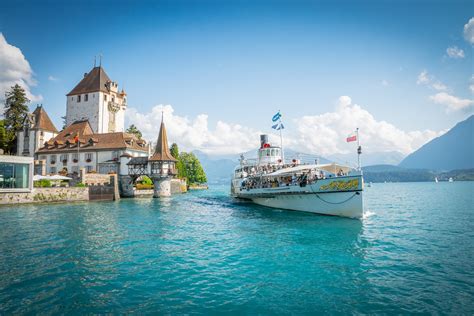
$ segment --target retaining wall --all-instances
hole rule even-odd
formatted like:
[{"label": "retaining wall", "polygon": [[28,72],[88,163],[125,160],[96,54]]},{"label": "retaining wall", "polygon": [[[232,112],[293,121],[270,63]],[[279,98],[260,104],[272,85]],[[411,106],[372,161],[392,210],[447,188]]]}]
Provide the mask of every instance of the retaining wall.
[{"label": "retaining wall", "polygon": [[66,202],[85,201],[89,201],[89,189],[86,187],[83,188],[79,187],[53,187],[49,188],[35,188],[30,192],[21,192],[15,193],[11,192],[7,193],[0,193],[0,205],[14,204],[35,203]]}]

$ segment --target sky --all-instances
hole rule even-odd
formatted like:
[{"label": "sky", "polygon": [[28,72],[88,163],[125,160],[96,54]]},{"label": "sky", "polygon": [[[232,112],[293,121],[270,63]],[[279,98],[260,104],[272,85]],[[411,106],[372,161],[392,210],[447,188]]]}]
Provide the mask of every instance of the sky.
[{"label": "sky", "polygon": [[394,151],[408,154],[472,114],[474,107],[473,47],[474,41],[474,3],[466,1],[166,1],[0,1],[0,98],[13,83],[20,83],[28,90],[32,110],[37,103],[43,105],[57,126],[61,128],[66,109],[66,95],[93,66],[95,56],[102,55],[102,64],[109,76],[128,92],[128,107],[125,125],[136,124],[148,140],[156,138],[163,109],[170,139],[189,151],[197,149],[212,155],[234,154],[256,148],[259,132],[270,133],[273,142],[279,139],[271,127],[271,118],[279,109],[283,116],[285,146],[304,152],[325,155],[351,152],[353,144],[345,144],[345,137],[358,126],[366,153]]}]

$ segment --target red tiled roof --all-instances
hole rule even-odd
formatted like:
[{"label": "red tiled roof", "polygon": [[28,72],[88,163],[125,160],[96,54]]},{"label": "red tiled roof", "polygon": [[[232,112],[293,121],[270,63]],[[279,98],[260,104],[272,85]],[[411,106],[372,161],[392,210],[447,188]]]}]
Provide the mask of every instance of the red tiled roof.
[{"label": "red tiled roof", "polygon": [[138,140],[134,135],[122,132],[110,133],[94,134],[88,120],[84,121],[77,121],[67,127],[51,140],[45,143],[45,146],[39,149],[38,152],[42,153],[62,151],[71,151],[77,149],[76,142],[76,137],[78,138],[82,148],[89,148],[94,150],[121,149],[130,149],[147,152],[149,147],[145,144],[140,147]]}]

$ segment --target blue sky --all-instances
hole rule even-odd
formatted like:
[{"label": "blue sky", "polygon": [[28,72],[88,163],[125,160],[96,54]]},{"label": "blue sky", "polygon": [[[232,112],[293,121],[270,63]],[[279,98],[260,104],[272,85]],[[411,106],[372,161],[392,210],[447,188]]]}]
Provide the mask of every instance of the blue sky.
[{"label": "blue sky", "polygon": [[[32,94],[42,96],[42,101],[53,120],[60,126],[60,116],[65,114],[65,96],[92,66],[94,55],[102,53],[104,67],[111,78],[124,85],[129,95],[129,105],[139,113],[149,113],[156,104],[171,104],[175,114],[192,120],[200,114],[208,114],[208,124],[212,127],[219,121],[242,125],[257,130],[268,130],[269,118],[280,108],[291,129],[297,129],[299,118],[333,112],[339,96],[350,96],[352,103],[358,104],[379,122],[386,121],[402,131],[445,130],[472,113],[472,105],[456,111],[448,109],[446,97],[436,104],[434,96],[441,92],[467,102],[472,99],[471,78],[473,71],[472,44],[463,37],[463,28],[474,15],[473,4],[466,1],[355,1],[329,2],[307,1],[159,1],[126,2],[91,1],[3,1],[0,5],[0,30],[9,44],[20,49],[31,67],[37,84],[31,87]],[[446,53],[449,46],[463,51],[463,58],[452,58]],[[433,89],[435,82],[444,85],[445,89]],[[418,79],[425,70],[427,81]]]}]

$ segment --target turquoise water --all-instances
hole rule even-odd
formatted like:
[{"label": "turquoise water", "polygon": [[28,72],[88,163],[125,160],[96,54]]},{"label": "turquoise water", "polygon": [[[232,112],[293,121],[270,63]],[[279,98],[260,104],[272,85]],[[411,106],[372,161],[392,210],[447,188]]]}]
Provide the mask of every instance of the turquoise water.
[{"label": "turquoise water", "polygon": [[220,312],[253,314],[368,313],[441,313],[474,314],[474,183],[431,183],[375,184],[365,192],[367,215],[362,221],[271,209],[246,203],[236,203],[227,196],[227,187],[217,187],[164,200],[140,199],[111,202],[64,205],[22,206],[0,209],[0,314],[47,313],[215,313]]}]

